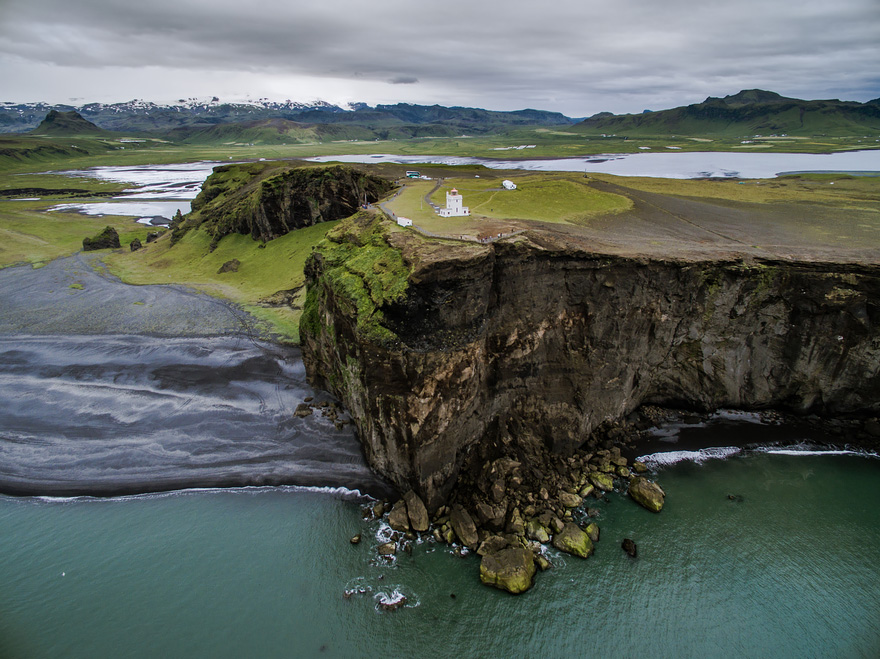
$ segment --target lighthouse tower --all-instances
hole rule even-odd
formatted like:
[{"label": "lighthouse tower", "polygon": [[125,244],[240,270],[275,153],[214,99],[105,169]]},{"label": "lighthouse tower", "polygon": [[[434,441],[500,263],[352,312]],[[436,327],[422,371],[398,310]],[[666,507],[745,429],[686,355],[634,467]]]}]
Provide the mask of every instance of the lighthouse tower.
[{"label": "lighthouse tower", "polygon": [[454,187],[451,191],[447,192],[446,199],[446,208],[438,210],[441,217],[468,216],[469,214],[469,208],[463,206],[463,197],[458,192]]}]

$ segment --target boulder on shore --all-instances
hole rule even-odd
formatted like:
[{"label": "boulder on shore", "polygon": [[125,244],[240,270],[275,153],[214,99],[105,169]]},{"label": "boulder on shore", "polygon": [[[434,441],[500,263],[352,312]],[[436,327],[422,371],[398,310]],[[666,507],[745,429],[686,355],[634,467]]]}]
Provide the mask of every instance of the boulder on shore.
[{"label": "boulder on shore", "polygon": [[474,521],[468,512],[460,504],[455,504],[452,508],[450,516],[450,523],[456,535],[461,543],[470,548],[476,549],[479,543],[479,536]]},{"label": "boulder on shore", "polygon": [[581,505],[582,501],[582,498],[576,494],[564,491],[559,494],[558,498],[560,503],[566,508],[575,508]]},{"label": "boulder on shore", "polygon": [[84,238],[82,243],[84,251],[92,251],[101,249],[116,248],[121,248],[118,232],[111,226],[106,226],[102,232],[93,238]]},{"label": "boulder on shore", "polygon": [[604,491],[609,491],[613,490],[613,478],[610,474],[598,472],[592,472],[589,478],[592,484],[597,488]]},{"label": "boulder on shore", "polygon": [[406,532],[410,530],[408,513],[406,503],[403,498],[395,503],[390,512],[388,520],[391,528],[397,531]]},{"label": "boulder on shore", "polygon": [[523,547],[506,544],[503,548],[484,555],[481,561],[480,570],[480,578],[482,583],[516,594],[524,592],[531,587],[536,569],[533,552]]},{"label": "boulder on shore", "polygon": [[413,490],[409,490],[404,496],[410,525],[414,531],[423,532],[429,530],[430,522],[427,510],[421,498]]},{"label": "boulder on shore", "polygon": [[628,491],[631,498],[647,509],[653,512],[660,512],[664,504],[665,493],[657,484],[642,477],[635,477],[630,482]]},{"label": "boulder on shore", "polygon": [[131,241],[130,246],[130,251],[134,252],[142,248],[143,246],[141,242],[138,238],[136,238]]},{"label": "boulder on shore", "polygon": [[553,545],[559,550],[579,557],[586,558],[593,553],[594,548],[590,537],[579,527],[575,523],[569,522],[563,527],[562,531],[554,535],[553,540]]}]

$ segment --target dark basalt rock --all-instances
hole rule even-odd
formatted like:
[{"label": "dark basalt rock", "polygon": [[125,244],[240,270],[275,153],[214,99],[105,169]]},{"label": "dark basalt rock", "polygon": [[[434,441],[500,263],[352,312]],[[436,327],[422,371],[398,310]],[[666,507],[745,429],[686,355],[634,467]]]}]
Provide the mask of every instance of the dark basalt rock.
[{"label": "dark basalt rock", "polygon": [[625,538],[621,545],[622,549],[631,557],[636,558],[637,556],[637,545],[633,540],[629,538]]},{"label": "dark basalt rock", "polygon": [[237,272],[241,264],[239,260],[233,259],[222,264],[218,270],[218,274],[228,273],[233,272]]},{"label": "dark basalt rock", "polygon": [[141,242],[138,238],[134,238],[130,244],[130,251],[134,252],[142,248],[143,246]]},{"label": "dark basalt rock", "polygon": [[118,232],[112,226],[106,226],[104,230],[99,234],[91,238],[83,238],[83,251],[91,251],[103,249],[117,248],[121,248]]},{"label": "dark basalt rock", "polygon": [[[353,415],[369,463],[403,492],[413,488],[432,512],[443,505],[466,473],[474,486],[488,504],[502,495],[489,490],[496,477],[480,473],[483,463],[505,455],[523,462],[518,481],[537,482],[529,470],[545,452],[565,458],[585,443],[603,451],[615,444],[604,433],[645,404],[674,405],[694,410],[775,408],[798,414],[879,416],[880,408],[880,270],[877,266],[793,261],[744,261],[739,258],[678,261],[597,254],[543,232],[528,232],[488,245],[444,244],[423,240],[411,232],[388,232],[383,239],[410,268],[404,295],[371,308],[369,318],[358,316],[362,301],[348,296],[349,289],[323,275],[331,265],[318,250],[307,265],[307,298],[301,331],[303,357],[310,380],[335,394]],[[337,236],[354,259],[371,227],[351,227]],[[591,473],[619,473],[609,457]],[[368,322],[379,322],[384,332],[365,332]],[[505,476],[508,492],[519,487]]]}]

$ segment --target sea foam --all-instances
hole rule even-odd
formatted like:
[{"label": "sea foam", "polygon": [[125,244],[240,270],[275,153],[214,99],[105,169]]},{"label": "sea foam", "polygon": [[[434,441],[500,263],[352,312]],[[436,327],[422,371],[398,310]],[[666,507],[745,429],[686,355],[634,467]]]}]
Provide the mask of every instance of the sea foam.
[{"label": "sea foam", "polygon": [[676,451],[660,452],[639,457],[638,460],[651,467],[669,466],[684,461],[690,461],[699,464],[711,459],[723,459],[731,456],[740,453],[742,449],[735,447],[713,447],[692,451]]}]

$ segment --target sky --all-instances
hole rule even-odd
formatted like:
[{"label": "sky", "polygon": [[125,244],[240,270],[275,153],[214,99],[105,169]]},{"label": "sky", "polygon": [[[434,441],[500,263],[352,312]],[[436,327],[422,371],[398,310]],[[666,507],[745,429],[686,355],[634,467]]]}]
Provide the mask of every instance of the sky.
[{"label": "sky", "polygon": [[137,99],[160,102],[217,96],[221,101],[268,100],[441,104],[504,110],[535,108],[581,117],[604,111],[620,113],[665,109],[757,87],[797,98],[867,101],[880,95],[880,0],[507,0],[448,0],[440,2],[409,0],[0,0],[0,101],[66,103],[119,102]]}]

